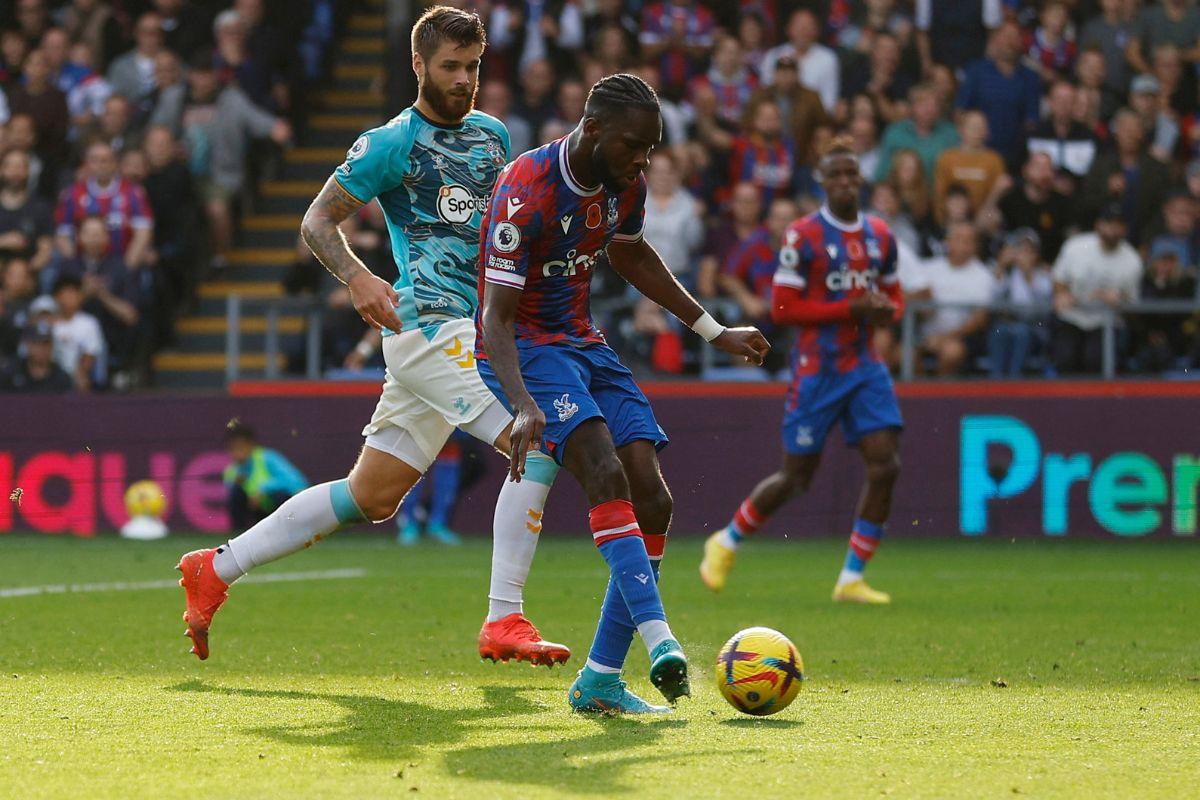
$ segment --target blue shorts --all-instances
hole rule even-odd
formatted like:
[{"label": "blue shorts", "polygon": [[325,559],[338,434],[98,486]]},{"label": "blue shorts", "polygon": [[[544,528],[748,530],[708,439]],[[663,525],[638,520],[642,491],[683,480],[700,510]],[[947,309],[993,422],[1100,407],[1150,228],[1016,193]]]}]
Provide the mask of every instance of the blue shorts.
[{"label": "blue shorts", "polygon": [[[637,440],[649,440],[660,450],[667,444],[668,438],[656,420],[648,400],[637,385],[631,372],[621,364],[615,352],[605,344],[592,344],[581,348],[563,343],[519,348],[521,373],[527,389],[547,418],[541,450],[561,464],[564,446],[572,432],[584,421],[595,418],[603,419],[609,429],[615,446],[619,448]],[[488,361],[479,360],[478,371],[485,383],[511,413],[513,409]]]},{"label": "blue shorts", "polygon": [[882,364],[868,364],[846,373],[821,373],[800,378],[784,414],[782,435],[785,452],[795,455],[820,453],[834,423],[841,422],[844,440],[848,446],[854,446],[867,434],[884,429],[903,428],[903,423],[890,374]]}]

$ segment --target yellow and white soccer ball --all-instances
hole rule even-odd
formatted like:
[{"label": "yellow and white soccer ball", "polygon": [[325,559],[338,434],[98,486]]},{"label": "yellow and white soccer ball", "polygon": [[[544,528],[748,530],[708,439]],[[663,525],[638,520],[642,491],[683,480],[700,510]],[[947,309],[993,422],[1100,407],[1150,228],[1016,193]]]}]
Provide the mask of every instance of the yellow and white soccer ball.
[{"label": "yellow and white soccer ball", "polygon": [[747,714],[761,716],[774,714],[786,708],[797,696],[804,678],[802,658],[792,642],[780,632],[766,627],[752,627],[743,630],[731,637],[721,650],[716,662],[716,680],[722,696],[738,710]]},{"label": "yellow and white soccer ball", "polygon": [[142,517],[161,518],[165,510],[165,496],[160,486],[152,480],[142,480],[134,483],[127,489],[124,498],[126,509],[130,517]]}]

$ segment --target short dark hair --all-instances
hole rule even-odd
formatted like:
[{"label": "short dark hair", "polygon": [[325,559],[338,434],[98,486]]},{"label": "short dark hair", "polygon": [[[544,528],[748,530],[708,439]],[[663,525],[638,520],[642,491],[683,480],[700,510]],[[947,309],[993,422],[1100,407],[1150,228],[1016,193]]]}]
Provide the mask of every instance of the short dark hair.
[{"label": "short dark hair", "polygon": [[626,73],[619,73],[604,77],[595,83],[589,91],[585,105],[585,114],[603,121],[611,119],[613,115],[631,109],[660,113],[661,109],[657,93],[647,82],[638,76]]},{"label": "short dark hair", "polygon": [[425,59],[430,58],[444,40],[449,40],[460,46],[479,44],[486,47],[487,43],[486,33],[483,23],[478,14],[449,6],[438,5],[430,8],[422,14],[412,28],[411,37],[412,51]]},{"label": "short dark hair", "polygon": [[257,441],[257,437],[255,432],[251,427],[235,417],[228,422],[225,427],[224,438],[224,442],[227,444],[235,440]]},{"label": "short dark hair", "polygon": [[63,288],[73,288],[78,290],[82,290],[82,282],[79,276],[72,274],[65,274],[60,276],[54,281],[51,291],[51,295],[57,295]]},{"label": "short dark hair", "polygon": [[823,161],[832,156],[840,156],[842,155],[857,158],[857,154],[854,149],[854,140],[848,135],[842,134],[834,137],[828,142],[824,146],[819,154],[819,161]]}]

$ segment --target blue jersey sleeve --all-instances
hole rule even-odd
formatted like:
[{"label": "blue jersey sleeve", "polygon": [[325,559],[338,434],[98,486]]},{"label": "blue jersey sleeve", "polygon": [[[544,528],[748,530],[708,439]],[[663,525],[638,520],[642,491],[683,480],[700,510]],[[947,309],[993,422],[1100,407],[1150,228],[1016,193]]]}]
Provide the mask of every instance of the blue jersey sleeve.
[{"label": "blue jersey sleeve", "polygon": [[403,181],[406,162],[413,143],[411,128],[406,118],[399,117],[391,123],[365,132],[356,140],[347,153],[345,161],[335,170],[334,177],[341,187],[356,199],[365,204],[381,194],[399,185]]},{"label": "blue jersey sleeve", "polygon": [[482,240],[482,258],[487,282],[519,289],[525,288],[533,244],[542,233],[543,216],[531,177],[532,169],[528,161],[518,160],[502,172],[490,204],[488,228]]}]

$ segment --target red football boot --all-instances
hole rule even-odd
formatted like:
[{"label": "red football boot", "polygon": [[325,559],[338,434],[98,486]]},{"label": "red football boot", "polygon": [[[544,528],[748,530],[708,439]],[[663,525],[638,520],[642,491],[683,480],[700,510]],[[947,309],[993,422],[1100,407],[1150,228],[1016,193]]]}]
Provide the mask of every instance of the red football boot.
[{"label": "red football boot", "polygon": [[184,588],[186,597],[186,610],[182,619],[189,625],[184,634],[193,640],[192,652],[201,660],[208,659],[208,634],[213,616],[227,598],[227,585],[217,575],[213,567],[214,548],[189,552],[182,557],[176,568],[184,574],[178,584]]},{"label": "red football boot", "polygon": [[564,645],[544,640],[536,627],[521,614],[514,613],[494,622],[485,622],[480,632],[478,644],[481,659],[508,661],[512,659],[531,662],[534,666],[543,665],[551,667],[555,664],[565,664],[570,656],[570,649]]}]

